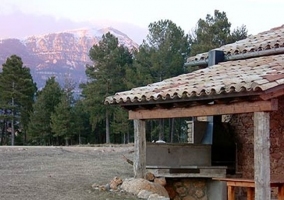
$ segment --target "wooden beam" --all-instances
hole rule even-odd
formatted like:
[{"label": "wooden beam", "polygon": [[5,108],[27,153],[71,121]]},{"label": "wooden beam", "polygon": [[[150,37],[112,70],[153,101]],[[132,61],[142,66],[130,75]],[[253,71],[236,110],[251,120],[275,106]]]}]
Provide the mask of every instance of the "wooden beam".
[{"label": "wooden beam", "polygon": [[255,190],[255,200],[269,200],[271,199],[270,194],[270,150],[269,152],[270,146],[270,113],[266,112],[255,112],[254,115],[254,168]]},{"label": "wooden beam", "polygon": [[227,114],[235,114],[246,113],[266,111],[273,111],[278,109],[278,99],[271,99],[273,100],[265,101],[245,102],[241,102],[229,104],[215,104],[201,105],[187,108],[183,108],[161,109],[142,110],[129,111],[129,119],[150,119],[173,118],[189,117],[202,116],[220,115]]},{"label": "wooden beam", "polygon": [[133,164],[134,176],[136,178],[144,178],[145,174],[146,174],[146,137],[145,124],[146,124],[144,120],[134,120],[134,160]]},{"label": "wooden beam", "polygon": [[265,93],[261,95],[260,96],[261,99],[266,100],[279,97],[279,96],[283,96],[284,94],[284,88],[276,90],[270,90],[270,91]]}]

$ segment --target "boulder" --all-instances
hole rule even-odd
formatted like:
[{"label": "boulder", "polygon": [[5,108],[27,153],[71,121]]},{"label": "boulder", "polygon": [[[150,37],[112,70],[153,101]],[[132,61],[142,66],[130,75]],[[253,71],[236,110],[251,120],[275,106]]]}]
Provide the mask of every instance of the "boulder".
[{"label": "boulder", "polygon": [[110,182],[110,189],[115,190],[117,190],[119,185],[121,185],[123,181],[122,180],[122,179],[118,177],[114,177]]},{"label": "boulder", "polygon": [[150,192],[153,194],[157,194],[158,196],[169,197],[167,192],[165,188],[161,185],[156,183],[150,182],[144,179],[140,178],[134,179],[135,178],[131,178],[129,179],[125,179],[122,184],[121,187],[123,190],[129,193],[136,195],[142,190],[145,190]]},{"label": "boulder", "polygon": [[154,181],[154,183],[157,183],[163,186],[167,185],[166,184],[166,179],[163,177],[158,177],[160,178],[155,178]]},{"label": "boulder", "polygon": [[151,194],[148,198],[147,200],[170,200],[170,198],[168,197],[160,196],[157,194]]},{"label": "boulder", "polygon": [[153,173],[149,172],[148,171],[145,175],[145,179],[149,181],[152,181],[153,182],[155,178],[155,175]]},{"label": "boulder", "polygon": [[137,196],[138,198],[143,199],[148,199],[149,196],[153,194],[152,192],[145,190],[140,190],[140,191]]}]

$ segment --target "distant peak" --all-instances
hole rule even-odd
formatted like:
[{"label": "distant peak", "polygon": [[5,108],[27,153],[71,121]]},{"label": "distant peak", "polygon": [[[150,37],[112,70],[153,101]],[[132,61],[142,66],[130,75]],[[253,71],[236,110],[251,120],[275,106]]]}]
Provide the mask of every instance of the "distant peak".
[{"label": "distant peak", "polygon": [[64,33],[72,34],[76,37],[100,37],[104,34],[108,33],[109,32],[115,36],[117,37],[121,37],[130,38],[126,34],[110,26],[109,27],[99,28],[94,28],[86,27],[75,29],[67,30],[56,32],[49,33],[37,35],[33,35],[26,38],[43,37],[56,34],[66,34]]},{"label": "distant peak", "polygon": [[120,35],[126,37],[128,37],[126,34],[110,26],[108,27],[99,29],[99,31],[103,33],[103,34],[107,34],[105,33],[109,32],[114,35]]}]

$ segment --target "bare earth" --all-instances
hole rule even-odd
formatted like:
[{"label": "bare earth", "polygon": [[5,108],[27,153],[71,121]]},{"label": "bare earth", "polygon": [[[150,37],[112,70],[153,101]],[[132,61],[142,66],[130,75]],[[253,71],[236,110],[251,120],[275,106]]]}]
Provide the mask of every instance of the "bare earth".
[{"label": "bare earth", "polygon": [[104,185],[116,176],[120,177],[123,179],[133,177],[133,171],[132,166],[122,159],[122,154],[132,160],[133,154],[132,155],[133,146],[131,145],[120,147],[116,146],[108,147],[22,147],[11,147],[5,146],[0,147],[0,200],[92,200],[109,200],[122,199],[136,200],[139,199],[130,194],[126,194],[122,192],[108,192],[95,190],[91,187],[93,183]]}]

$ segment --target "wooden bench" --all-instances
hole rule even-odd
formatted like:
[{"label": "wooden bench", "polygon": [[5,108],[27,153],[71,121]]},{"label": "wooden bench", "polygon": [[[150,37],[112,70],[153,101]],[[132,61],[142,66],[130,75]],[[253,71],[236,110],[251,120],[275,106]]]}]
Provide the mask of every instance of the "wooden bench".
[{"label": "wooden bench", "polygon": [[[233,178],[213,178],[213,180],[225,181],[227,185],[228,195],[228,200],[235,200],[235,187],[242,187],[247,188],[247,200],[252,200],[254,199],[254,195],[255,181],[252,179]],[[278,200],[284,200],[284,180],[271,180],[270,186],[273,187],[277,187],[278,189]]]}]

